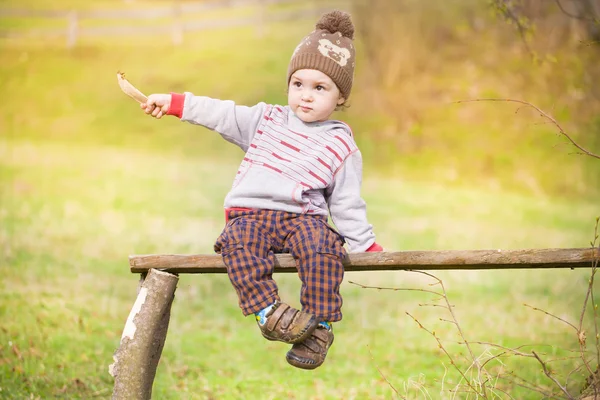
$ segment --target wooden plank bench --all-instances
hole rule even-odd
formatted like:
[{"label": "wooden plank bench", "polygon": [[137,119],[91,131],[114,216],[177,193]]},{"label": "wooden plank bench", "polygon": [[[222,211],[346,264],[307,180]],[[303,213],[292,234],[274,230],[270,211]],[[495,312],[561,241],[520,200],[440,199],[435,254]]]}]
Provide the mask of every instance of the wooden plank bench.
[{"label": "wooden plank bench", "polygon": [[[129,257],[131,272],[141,274],[138,296],[126,322],[120,344],[114,356],[114,363],[108,368],[115,381],[112,399],[118,400],[151,399],[153,381],[166,337],[170,316],[170,312],[178,279],[178,274],[187,273],[203,274],[208,273],[227,273],[226,268],[220,255],[135,255]],[[600,256],[600,248],[572,248],[564,249],[490,250],[412,251],[350,254],[344,261],[345,271],[436,270],[529,269],[568,268],[590,268],[598,263]],[[295,261],[290,254],[277,254],[275,265],[275,272],[291,273],[296,271]]]}]

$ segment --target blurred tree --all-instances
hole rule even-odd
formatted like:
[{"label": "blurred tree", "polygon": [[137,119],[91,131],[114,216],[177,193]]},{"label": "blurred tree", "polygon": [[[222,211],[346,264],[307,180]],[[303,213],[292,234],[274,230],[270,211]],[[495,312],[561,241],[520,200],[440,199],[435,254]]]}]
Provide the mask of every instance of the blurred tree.
[{"label": "blurred tree", "polygon": [[[553,115],[580,144],[595,153],[599,153],[600,133],[595,117],[600,113],[600,86],[593,83],[600,81],[600,43],[589,41],[588,23],[597,24],[596,11],[598,0],[563,0],[559,3],[546,0],[490,0],[486,3],[475,0],[458,0],[451,2],[426,2],[414,0],[372,0],[368,3],[355,0],[353,16],[359,34],[360,57],[357,78],[362,92],[352,100],[358,116],[376,119],[369,137],[379,146],[379,155],[415,155],[414,161],[428,153],[428,161],[447,162],[439,170],[456,170],[455,176],[472,176],[478,173],[485,178],[501,179],[509,186],[520,180],[528,187],[558,188],[552,177],[558,172],[546,167],[547,161],[557,153],[555,131],[533,114],[507,116],[505,107],[497,103],[484,106],[447,107],[454,101],[490,97],[526,100]],[[562,165],[561,173],[584,177],[600,184],[600,168],[591,169],[582,161],[575,159],[568,166]],[[517,29],[507,28],[507,21]]]}]

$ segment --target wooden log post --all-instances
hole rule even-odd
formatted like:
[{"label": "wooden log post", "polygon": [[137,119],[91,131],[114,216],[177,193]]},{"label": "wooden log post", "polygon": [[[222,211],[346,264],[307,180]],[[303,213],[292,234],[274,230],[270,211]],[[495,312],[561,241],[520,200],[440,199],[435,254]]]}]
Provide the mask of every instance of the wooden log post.
[{"label": "wooden log post", "polygon": [[112,400],[146,400],[151,398],[152,387],[157,368],[166,338],[170,317],[170,312],[178,280],[177,275],[166,272],[150,269],[146,277],[141,280],[137,298],[125,325],[119,347],[113,356],[114,362],[109,368],[109,372],[115,379]]}]

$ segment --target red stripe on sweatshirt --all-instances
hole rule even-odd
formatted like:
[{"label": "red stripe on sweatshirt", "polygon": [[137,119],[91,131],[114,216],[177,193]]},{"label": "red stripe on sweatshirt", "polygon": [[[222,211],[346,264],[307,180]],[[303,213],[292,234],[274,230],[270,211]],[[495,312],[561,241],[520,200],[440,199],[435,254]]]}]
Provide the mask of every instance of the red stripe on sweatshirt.
[{"label": "red stripe on sweatshirt", "polygon": [[281,145],[282,143],[283,145],[288,147],[298,152],[300,152],[300,149],[299,148],[292,145],[284,141],[281,141]]},{"label": "red stripe on sweatshirt", "polygon": [[324,161],[320,158],[317,157],[317,159],[321,164],[327,168],[327,170],[330,170],[331,168],[331,166],[329,165]]},{"label": "red stripe on sweatshirt", "polygon": [[334,154],[339,161],[343,161],[343,160],[338,153],[329,146],[325,146],[327,150],[328,150]]},{"label": "red stripe on sweatshirt", "polygon": [[282,170],[279,169],[266,163],[263,163],[264,166],[273,170],[274,170],[279,173],[282,173]]},{"label": "red stripe on sweatshirt", "polygon": [[277,146],[278,143],[273,143],[266,141],[264,141],[256,154],[261,155],[267,160],[272,153],[276,153],[281,156],[298,168],[301,168],[307,171],[311,168],[318,172],[322,176],[328,176],[332,171],[332,167],[328,165],[322,160],[318,160],[318,156],[303,151],[297,152],[293,151],[289,151],[287,147]]},{"label": "red stripe on sweatshirt", "polygon": [[[268,162],[270,160],[275,161],[270,157],[273,153],[277,153],[280,157],[287,157],[282,159],[292,164],[292,169],[296,171],[296,173],[302,174],[309,171],[311,168],[322,176],[327,178],[332,171],[330,167],[322,161],[318,164],[316,156],[307,156],[302,153],[294,152],[285,147],[277,146],[273,143],[267,142],[263,142],[261,148],[256,152],[252,154],[252,158],[261,158]],[[291,165],[279,165],[283,168],[289,168]],[[327,168],[323,168],[324,165]]]},{"label": "red stripe on sweatshirt", "polygon": [[[288,178],[297,182],[303,180],[313,182],[311,175],[309,173],[310,170],[305,166],[292,162],[284,164],[272,158],[271,154],[266,153],[264,154],[257,154],[253,156],[253,160],[255,160],[257,165],[263,165],[267,164],[271,167],[276,168],[280,170],[282,174]],[[318,186],[318,184],[315,180],[312,186]],[[297,169],[293,168],[297,167]]]},{"label": "red stripe on sweatshirt", "polygon": [[308,171],[310,172],[308,173],[320,181],[325,185],[327,185],[327,182],[313,172],[312,171]]},{"label": "red stripe on sweatshirt", "polygon": [[285,162],[290,162],[290,160],[282,157],[277,154],[273,152],[272,151],[271,155],[280,160],[287,161]]},{"label": "red stripe on sweatshirt", "polygon": [[335,138],[342,142],[348,151],[350,152],[351,150],[347,143],[339,136],[336,135]]}]

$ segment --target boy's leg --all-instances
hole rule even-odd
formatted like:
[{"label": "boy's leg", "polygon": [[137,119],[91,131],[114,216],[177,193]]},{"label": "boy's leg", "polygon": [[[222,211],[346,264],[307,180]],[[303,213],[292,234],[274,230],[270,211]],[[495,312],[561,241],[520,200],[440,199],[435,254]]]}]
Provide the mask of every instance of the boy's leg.
[{"label": "boy's leg", "polygon": [[244,315],[255,314],[261,331],[264,337],[270,340],[276,340],[288,343],[295,343],[305,340],[314,330],[319,322],[314,316],[297,310],[279,301],[277,285],[272,277],[274,266],[274,258],[272,237],[268,234],[270,214],[260,211],[250,215],[244,215],[232,218],[215,244],[215,251],[222,254],[224,262],[227,267],[228,275],[238,295],[240,307]]},{"label": "boy's leg", "polygon": [[286,242],[286,246],[296,259],[299,276],[302,281],[301,300],[304,311],[316,314],[319,319],[328,323],[321,325],[304,341],[293,345],[286,355],[286,359],[291,365],[305,369],[315,369],[324,363],[328,350],[335,339],[329,322],[341,320],[341,312],[342,300],[339,290],[344,274],[342,261],[346,254],[343,245],[343,239],[328,226],[325,218],[315,217],[298,218],[302,221],[297,226]]},{"label": "boy's leg", "polygon": [[272,249],[270,236],[265,232],[259,221],[244,216],[240,216],[228,222],[224,230],[215,243],[215,251],[222,254],[223,260],[226,265],[229,278],[237,293],[239,300],[239,306],[245,316],[256,313],[279,300],[277,285],[272,277],[274,266],[274,255]]},{"label": "boy's leg", "polygon": [[300,300],[304,311],[315,315],[322,321],[332,322],[341,320],[342,316],[341,310],[342,298],[339,292],[344,273],[342,262],[346,254],[341,236],[329,227],[325,218],[316,216],[303,216],[295,219],[295,226],[285,242],[285,249],[291,253],[296,261],[299,276],[302,282],[301,296]]}]

